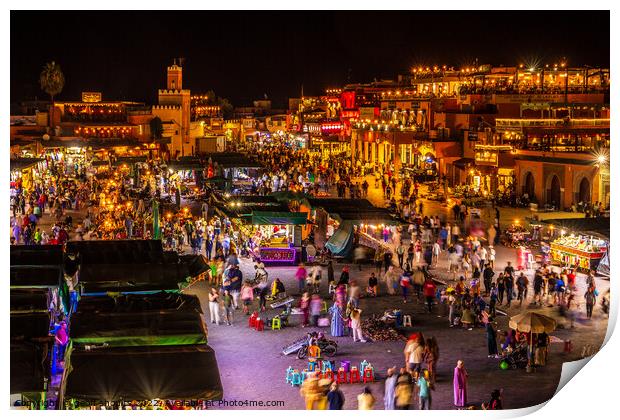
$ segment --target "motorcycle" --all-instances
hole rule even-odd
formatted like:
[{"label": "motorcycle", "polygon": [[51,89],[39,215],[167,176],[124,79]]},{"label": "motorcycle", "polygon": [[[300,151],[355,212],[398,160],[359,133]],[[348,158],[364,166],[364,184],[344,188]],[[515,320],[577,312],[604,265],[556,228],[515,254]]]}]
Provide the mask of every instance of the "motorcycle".
[{"label": "motorcycle", "polygon": [[297,359],[304,359],[307,355],[309,345],[312,343],[316,344],[319,348],[322,356],[332,357],[336,354],[338,345],[335,341],[331,340],[325,339],[322,333],[312,332],[314,333],[308,333],[308,340],[302,344],[297,353]]}]

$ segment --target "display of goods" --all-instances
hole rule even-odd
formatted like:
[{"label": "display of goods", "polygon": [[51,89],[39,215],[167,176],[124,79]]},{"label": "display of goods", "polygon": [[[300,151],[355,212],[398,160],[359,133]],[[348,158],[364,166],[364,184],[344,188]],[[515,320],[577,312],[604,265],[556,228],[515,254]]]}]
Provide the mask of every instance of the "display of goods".
[{"label": "display of goods", "polygon": [[391,326],[387,323],[375,317],[362,321],[361,326],[363,334],[374,341],[398,341],[403,340],[406,338],[398,332]]}]

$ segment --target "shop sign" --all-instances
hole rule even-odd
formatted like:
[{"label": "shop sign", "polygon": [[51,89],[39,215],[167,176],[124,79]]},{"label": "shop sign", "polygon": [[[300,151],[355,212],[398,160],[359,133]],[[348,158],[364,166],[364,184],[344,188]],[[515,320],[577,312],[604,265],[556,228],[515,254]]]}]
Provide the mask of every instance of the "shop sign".
[{"label": "shop sign", "polygon": [[296,250],[293,248],[261,248],[260,251],[260,255],[261,261],[268,262],[295,262]]},{"label": "shop sign", "polygon": [[469,131],[468,134],[468,141],[478,141],[478,132],[473,131]]},{"label": "shop sign", "polygon": [[476,152],[475,157],[475,161],[476,165],[494,166],[498,166],[498,153],[496,152],[482,151],[484,152]]},{"label": "shop sign", "polygon": [[82,92],[82,102],[94,103],[101,102],[102,98],[102,96],[101,92]]}]

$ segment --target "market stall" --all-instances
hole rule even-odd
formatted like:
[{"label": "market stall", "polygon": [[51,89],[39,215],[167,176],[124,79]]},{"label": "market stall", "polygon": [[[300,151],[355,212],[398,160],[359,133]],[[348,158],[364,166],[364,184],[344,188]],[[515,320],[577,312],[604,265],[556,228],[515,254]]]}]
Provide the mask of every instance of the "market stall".
[{"label": "market stall", "polygon": [[608,242],[609,234],[609,218],[590,218],[586,219],[568,219],[546,220],[544,222],[560,234],[550,244],[550,253],[551,261],[562,266],[572,267],[582,271],[597,270],[600,262],[607,252],[609,246]]},{"label": "market stall", "polygon": [[600,261],[607,251],[607,245],[606,241],[587,235],[570,234],[570,235],[561,236],[550,244],[552,261],[559,263],[563,266],[575,267],[582,270],[596,270]]},{"label": "market stall", "polygon": [[[301,235],[301,230],[296,232],[295,226],[303,226],[307,224],[307,213],[299,212],[281,212],[253,211],[251,215],[251,223],[252,227],[251,238],[252,247],[250,252],[256,258],[267,264],[270,263],[280,263],[291,264],[297,262],[297,251],[295,247],[296,237]],[[301,241],[301,237],[299,237],[299,244]]]},{"label": "market stall", "polygon": [[529,242],[531,236],[531,232],[517,221],[508,227],[504,232],[504,238],[503,244],[506,246],[517,248]]},{"label": "market stall", "polygon": [[43,173],[47,170],[47,163],[45,159],[35,158],[10,159],[10,181],[11,195],[16,194],[17,190],[23,190],[30,191],[33,187],[35,180],[39,179]]},{"label": "market stall", "polygon": [[298,210],[291,201],[285,203],[271,196],[232,196],[225,194],[223,199],[216,206],[216,213],[229,219],[233,227],[233,242],[242,248],[241,252],[261,261],[267,264],[291,264],[297,262],[302,240],[304,226],[308,223],[308,212],[290,210]]}]

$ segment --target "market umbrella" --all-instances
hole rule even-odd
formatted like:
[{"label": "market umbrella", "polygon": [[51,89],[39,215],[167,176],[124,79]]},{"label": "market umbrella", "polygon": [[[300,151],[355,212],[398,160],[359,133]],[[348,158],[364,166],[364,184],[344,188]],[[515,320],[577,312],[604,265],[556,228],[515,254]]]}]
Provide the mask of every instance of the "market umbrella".
[{"label": "market umbrella", "polygon": [[536,334],[544,332],[548,333],[554,331],[556,327],[556,321],[552,318],[537,312],[528,311],[510,318],[509,324],[510,328],[523,332],[535,333]]},{"label": "market umbrella", "polygon": [[528,355],[528,369],[531,364],[533,341],[533,334],[539,334],[544,332],[549,333],[555,330],[556,326],[556,321],[552,318],[537,312],[527,311],[523,313],[510,318],[509,323],[510,328],[523,332],[530,333],[530,339]]}]

